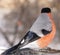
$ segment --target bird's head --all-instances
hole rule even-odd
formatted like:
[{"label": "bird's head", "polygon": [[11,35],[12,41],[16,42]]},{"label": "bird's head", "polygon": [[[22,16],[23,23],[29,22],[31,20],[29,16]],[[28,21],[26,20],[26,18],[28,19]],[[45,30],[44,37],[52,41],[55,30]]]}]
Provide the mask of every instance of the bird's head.
[{"label": "bird's head", "polygon": [[52,18],[51,9],[47,7],[41,9],[41,13],[46,13],[51,20]]},{"label": "bird's head", "polygon": [[41,13],[51,13],[51,9],[47,7],[46,8],[42,8]]}]

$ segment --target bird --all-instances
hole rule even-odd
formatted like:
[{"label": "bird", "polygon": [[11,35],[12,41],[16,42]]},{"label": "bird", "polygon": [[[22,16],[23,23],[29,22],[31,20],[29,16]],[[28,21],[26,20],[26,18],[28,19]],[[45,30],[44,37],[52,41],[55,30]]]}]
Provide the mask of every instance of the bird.
[{"label": "bird", "polygon": [[49,44],[50,43],[51,43],[55,36],[56,30],[55,22],[54,21],[51,13],[51,9],[49,7],[45,7],[41,9],[41,13],[31,27],[26,34],[17,45],[16,45],[11,48],[10,48],[1,54],[3,55],[7,55],[11,54],[11,55],[17,52],[18,49],[25,49],[25,48],[37,50],[42,49],[48,46]]}]

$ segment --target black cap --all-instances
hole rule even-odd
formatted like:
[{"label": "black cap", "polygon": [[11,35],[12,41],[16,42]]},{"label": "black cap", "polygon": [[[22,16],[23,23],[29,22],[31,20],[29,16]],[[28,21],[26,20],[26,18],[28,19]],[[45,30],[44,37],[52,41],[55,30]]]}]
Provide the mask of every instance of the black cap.
[{"label": "black cap", "polygon": [[41,13],[51,13],[51,9],[47,7],[46,8],[42,8]]}]

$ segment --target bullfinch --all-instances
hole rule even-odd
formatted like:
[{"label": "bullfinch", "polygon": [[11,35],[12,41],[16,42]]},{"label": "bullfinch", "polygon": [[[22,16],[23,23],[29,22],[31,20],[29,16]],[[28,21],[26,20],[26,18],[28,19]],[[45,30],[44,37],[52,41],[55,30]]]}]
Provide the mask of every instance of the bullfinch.
[{"label": "bullfinch", "polygon": [[40,49],[47,47],[49,44],[53,39],[55,35],[56,31],[56,29],[54,21],[51,13],[51,9],[47,7],[46,8],[42,8],[41,13],[34,23],[33,24],[32,26],[26,34],[18,44],[7,50],[3,53],[1,54],[3,55],[7,55],[11,53],[15,54],[14,53],[15,51],[16,53],[17,49],[22,49],[26,48],[33,49],[37,50]]}]

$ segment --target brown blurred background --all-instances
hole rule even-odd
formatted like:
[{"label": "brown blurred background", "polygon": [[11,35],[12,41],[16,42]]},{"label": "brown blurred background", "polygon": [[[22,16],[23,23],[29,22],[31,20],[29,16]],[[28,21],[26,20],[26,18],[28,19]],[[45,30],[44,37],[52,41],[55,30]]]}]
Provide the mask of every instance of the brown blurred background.
[{"label": "brown blurred background", "polygon": [[0,0],[0,34],[1,32],[0,36],[1,34],[0,38],[2,43],[0,43],[0,46],[3,46],[10,47],[18,43],[21,39],[26,33],[30,28],[39,15],[41,11],[42,8],[45,7],[50,7],[51,8],[53,17],[57,28],[57,34],[56,35],[57,37],[55,41],[56,41],[55,44],[59,43],[60,41],[60,0]]}]

